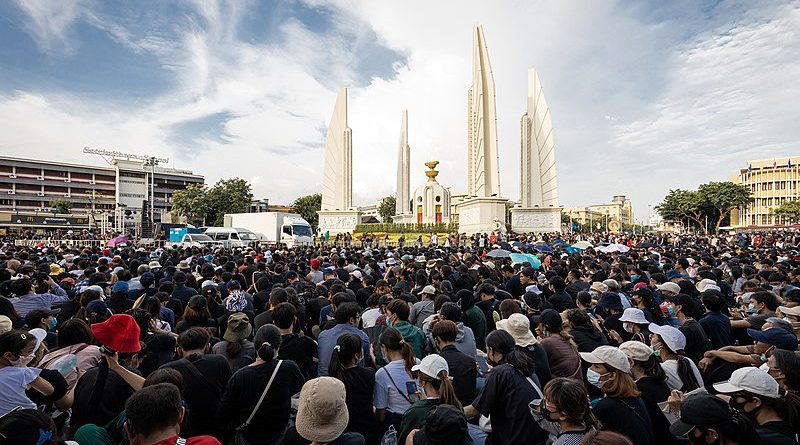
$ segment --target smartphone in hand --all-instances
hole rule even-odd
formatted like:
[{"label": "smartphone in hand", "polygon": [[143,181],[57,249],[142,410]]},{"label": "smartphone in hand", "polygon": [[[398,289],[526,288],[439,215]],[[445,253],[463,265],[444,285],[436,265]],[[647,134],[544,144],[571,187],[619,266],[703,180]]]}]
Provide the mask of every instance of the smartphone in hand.
[{"label": "smartphone in hand", "polygon": [[406,381],[406,389],[409,399],[412,403],[420,400],[420,396],[419,391],[417,385],[415,381]]}]

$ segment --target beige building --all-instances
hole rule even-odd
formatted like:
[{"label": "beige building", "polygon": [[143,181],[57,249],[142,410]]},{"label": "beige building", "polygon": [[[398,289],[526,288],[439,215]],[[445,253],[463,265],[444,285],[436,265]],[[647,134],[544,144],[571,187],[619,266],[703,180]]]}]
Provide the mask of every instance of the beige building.
[{"label": "beige building", "polygon": [[591,224],[598,223],[605,224],[605,214],[592,210],[587,207],[565,207],[562,211],[563,214],[567,214],[571,220],[579,224]]},{"label": "beige building", "polygon": [[732,182],[745,185],[749,188],[754,199],[749,206],[731,212],[730,225],[735,227],[786,225],[790,222],[771,215],[771,210],[788,201],[800,199],[800,169],[796,163],[800,161],[800,156],[793,158],[782,158],[748,161],[748,166],[739,170],[738,174],[731,177]]}]

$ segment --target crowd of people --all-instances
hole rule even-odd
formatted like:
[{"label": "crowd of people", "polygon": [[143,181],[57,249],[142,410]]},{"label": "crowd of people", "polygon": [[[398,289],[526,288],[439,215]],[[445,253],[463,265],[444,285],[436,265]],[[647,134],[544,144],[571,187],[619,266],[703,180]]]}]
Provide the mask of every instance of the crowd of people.
[{"label": "crowd of people", "polygon": [[712,236],[579,234],[517,237],[493,233],[455,242],[388,247],[376,242],[362,245],[235,249],[71,246],[57,243],[27,247],[0,245],[0,445],[107,444],[159,445],[274,444],[395,445],[450,444],[660,445],[675,444],[797,444],[800,431],[800,358],[797,335],[800,330],[800,237],[790,232]]}]

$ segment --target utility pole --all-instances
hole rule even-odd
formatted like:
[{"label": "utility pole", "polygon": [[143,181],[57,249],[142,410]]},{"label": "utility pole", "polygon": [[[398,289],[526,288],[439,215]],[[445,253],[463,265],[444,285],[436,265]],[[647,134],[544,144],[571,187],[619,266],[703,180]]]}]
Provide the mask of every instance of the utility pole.
[{"label": "utility pole", "polygon": [[[155,224],[154,217],[154,183],[155,167],[159,164],[169,162],[169,158],[158,157],[151,155],[144,155],[132,154],[102,149],[96,149],[88,147],[84,147],[83,152],[89,154],[93,154],[100,155],[109,165],[116,166],[116,160],[137,160],[142,162],[143,171],[146,171],[144,167],[150,167],[149,194],[149,222],[152,230]],[[121,225],[124,226],[124,212]],[[124,227],[121,227],[124,231]]]}]

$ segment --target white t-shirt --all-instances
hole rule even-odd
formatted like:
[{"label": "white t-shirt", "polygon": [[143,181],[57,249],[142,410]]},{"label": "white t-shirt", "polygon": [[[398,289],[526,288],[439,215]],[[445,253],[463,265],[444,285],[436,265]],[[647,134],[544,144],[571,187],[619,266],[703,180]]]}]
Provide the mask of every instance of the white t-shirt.
[{"label": "white t-shirt", "polygon": [[[667,380],[666,382],[670,390],[680,390],[683,386],[683,382],[678,374],[678,360],[668,360],[661,364],[662,368],[667,376]],[[696,379],[700,386],[704,386],[704,382],[700,373],[694,362],[687,358],[688,363],[689,362]]]},{"label": "white t-shirt", "polygon": [[377,308],[373,308],[364,312],[361,317],[362,319],[363,328],[371,328],[375,326],[377,320],[381,314],[380,310]]},{"label": "white t-shirt", "polygon": [[5,415],[13,409],[19,406],[25,409],[36,409],[36,405],[28,398],[25,392],[27,388],[39,375],[41,370],[37,368],[19,367],[7,366],[0,369],[0,416]]}]

